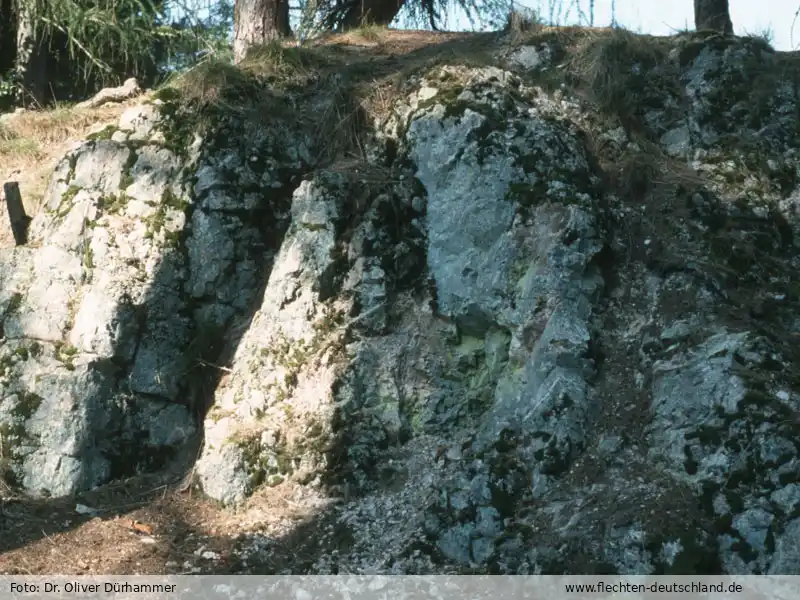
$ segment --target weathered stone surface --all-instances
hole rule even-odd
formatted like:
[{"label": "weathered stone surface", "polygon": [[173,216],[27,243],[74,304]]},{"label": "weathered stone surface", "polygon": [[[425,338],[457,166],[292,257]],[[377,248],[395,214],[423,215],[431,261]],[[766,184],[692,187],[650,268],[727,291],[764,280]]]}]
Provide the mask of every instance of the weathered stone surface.
[{"label": "weathered stone surface", "polygon": [[69,184],[79,188],[96,190],[108,194],[117,193],[123,179],[126,165],[130,157],[132,150],[126,146],[109,140],[100,140],[96,142],[89,142],[83,150],[77,154],[74,165],[74,174]]},{"label": "weathered stone surface", "polygon": [[[342,182],[336,176],[302,182],[294,194],[291,207],[291,223],[274,262],[260,308],[238,348],[230,385],[217,391],[216,403],[205,425],[207,443],[198,464],[198,473],[204,490],[223,502],[240,501],[258,482],[276,483],[300,469],[309,477],[324,464],[314,464],[323,457],[315,454],[295,463],[291,457],[298,443],[311,441],[287,438],[280,425],[289,415],[309,424],[297,430],[316,429],[329,418],[332,407],[331,387],[335,380],[333,365],[320,364],[318,355],[338,337],[337,327],[322,302],[332,296],[336,279],[334,252],[339,224]],[[324,429],[313,433],[314,437],[326,435]],[[214,466],[224,462],[228,465],[222,470]]]},{"label": "weathered stone surface", "polygon": [[149,139],[152,134],[156,133],[157,126],[160,122],[160,116],[158,104],[144,104],[128,108],[121,116],[119,122],[119,129],[130,134],[128,139],[135,140],[144,140]]},{"label": "weathered stone surface", "polygon": [[151,145],[147,145],[137,149],[135,161],[128,171],[129,184],[124,189],[124,193],[131,198],[143,202],[151,202],[155,199],[163,200],[165,194],[178,195],[173,187],[180,169],[178,161],[172,152],[166,149]]}]

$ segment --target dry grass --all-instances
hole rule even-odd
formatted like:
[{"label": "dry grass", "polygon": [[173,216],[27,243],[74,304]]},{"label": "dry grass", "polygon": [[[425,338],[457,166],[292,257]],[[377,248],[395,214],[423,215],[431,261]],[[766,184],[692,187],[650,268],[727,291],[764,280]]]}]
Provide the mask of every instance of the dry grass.
[{"label": "dry grass", "polygon": [[323,142],[325,154],[336,153],[344,145],[353,146],[358,109],[352,94],[352,80],[342,74],[349,62],[343,52],[299,47],[275,42],[250,50],[246,59],[236,66],[223,61],[208,61],[171,82],[170,87],[178,91],[177,98],[189,118],[200,119],[196,124],[200,129],[212,124],[221,116],[236,115],[251,122],[254,127],[265,128],[279,124],[286,127],[301,127]]},{"label": "dry grass", "polygon": [[587,91],[602,111],[618,114],[632,113],[638,106],[640,97],[646,84],[648,73],[655,67],[664,63],[669,47],[663,40],[652,36],[639,35],[621,28],[611,28],[592,32],[584,37],[577,47],[571,67],[585,84]]},{"label": "dry grass", "polygon": [[[123,103],[90,109],[80,109],[64,106],[42,111],[25,111],[5,119],[0,127],[0,184],[10,180],[19,182],[26,213],[32,216],[38,212],[50,174],[71,143],[84,138],[94,129],[101,125],[116,122],[126,108],[141,101],[140,97]],[[10,225],[4,217],[0,226],[0,247],[14,246]]]},{"label": "dry grass", "polygon": [[387,27],[371,24],[366,24],[359,27],[340,34],[328,33],[324,33],[311,39],[306,43],[307,47],[332,46],[330,45],[340,46],[363,47],[367,46],[372,47],[378,45],[385,40],[393,37],[394,30]]},{"label": "dry grass", "polygon": [[244,106],[249,106],[266,92],[266,87],[276,91],[289,89],[307,84],[314,75],[325,69],[331,62],[323,53],[278,42],[250,49],[246,59],[237,66],[225,61],[210,60],[201,64],[170,82],[170,86],[180,91],[183,102],[204,109],[212,108],[230,112],[237,112]]},{"label": "dry grass", "polygon": [[504,29],[504,32],[514,40],[526,37],[533,33],[538,33],[544,28],[544,24],[534,10],[523,7],[522,10],[513,9],[509,12]]},{"label": "dry grass", "polygon": [[353,37],[359,37],[366,42],[373,43],[379,43],[384,36],[388,33],[388,27],[372,24],[364,24],[352,32]]},{"label": "dry grass", "polygon": [[257,121],[261,127],[277,121],[307,130],[317,141],[317,154],[314,166],[325,166],[341,158],[364,157],[363,138],[371,123],[378,121],[389,112],[410,75],[423,72],[440,63],[490,63],[494,36],[421,32],[399,32],[384,27],[366,26],[341,35],[322,36],[301,47],[286,43],[275,42],[251,50],[245,60],[237,66],[221,62],[210,62],[202,65],[171,82],[184,105],[191,106],[192,114],[215,117],[222,114],[237,114]]}]

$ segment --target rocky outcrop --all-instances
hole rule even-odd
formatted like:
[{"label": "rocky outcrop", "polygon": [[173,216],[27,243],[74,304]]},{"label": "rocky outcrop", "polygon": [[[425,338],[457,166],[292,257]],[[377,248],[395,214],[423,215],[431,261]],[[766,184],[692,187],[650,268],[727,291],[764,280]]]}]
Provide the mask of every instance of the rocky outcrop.
[{"label": "rocky outcrop", "polygon": [[[798,573],[800,565],[793,541],[800,523],[800,458],[798,454],[798,186],[796,96],[777,72],[786,68],[780,56],[754,41],[674,39],[640,81],[647,100],[626,116],[604,113],[565,85],[550,93],[535,83],[543,68],[551,77],[563,53],[547,37],[505,52],[507,67],[440,66],[407,81],[402,95],[371,129],[370,163],[355,170],[336,164],[313,168],[316,140],[302,127],[276,121],[254,128],[241,116],[220,117],[192,141],[173,98],[131,110],[120,123],[70,151],[54,172],[43,213],[32,223],[34,244],[5,253],[0,271],[3,326],[0,420],[5,467],[28,492],[62,494],[160,466],[202,432],[204,444],[195,467],[195,484],[227,506],[290,483],[321,503],[340,502],[335,516],[352,538],[346,550],[316,559],[312,572],[705,573]],[[757,102],[747,95],[752,77],[761,78]],[[522,57],[547,56],[546,68]]]}]

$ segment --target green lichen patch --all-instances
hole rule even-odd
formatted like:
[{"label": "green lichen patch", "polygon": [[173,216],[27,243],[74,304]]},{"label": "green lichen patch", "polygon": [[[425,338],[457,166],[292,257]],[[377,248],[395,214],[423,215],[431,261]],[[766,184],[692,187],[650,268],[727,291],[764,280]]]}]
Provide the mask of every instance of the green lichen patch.
[{"label": "green lichen patch", "polygon": [[[468,420],[479,419],[493,403],[498,380],[508,361],[508,349],[510,342],[510,336],[506,330],[491,328],[482,338],[464,334],[460,335],[458,342],[448,348],[446,369],[442,376],[447,379],[458,383],[464,389],[464,405],[463,416]],[[412,424],[418,422],[420,417],[413,406],[409,405],[403,408],[411,411],[410,420]]]}]

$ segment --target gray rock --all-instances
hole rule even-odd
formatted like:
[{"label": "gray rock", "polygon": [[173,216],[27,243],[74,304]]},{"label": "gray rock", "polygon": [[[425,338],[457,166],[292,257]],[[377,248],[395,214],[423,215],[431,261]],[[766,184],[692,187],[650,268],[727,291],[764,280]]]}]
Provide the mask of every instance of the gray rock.
[{"label": "gray rock", "polygon": [[101,140],[94,142],[88,142],[77,154],[74,165],[74,176],[68,183],[79,188],[99,191],[105,194],[115,194],[119,192],[128,160],[132,151],[128,147],[109,140]]},{"label": "gray rock", "polygon": [[800,547],[797,543],[798,536],[800,536],[800,519],[795,519],[790,522],[779,536],[776,536],[775,551],[767,574],[772,575],[795,575],[800,574]]},{"label": "gray rock", "polygon": [[148,201],[158,203],[168,201],[164,194],[178,195],[173,191],[173,186],[180,168],[177,158],[169,150],[150,145],[146,145],[136,150],[136,159],[129,171],[128,176],[130,183],[124,190],[125,194],[131,198],[144,202]]},{"label": "gray rock", "polygon": [[773,515],[763,509],[755,508],[736,516],[733,520],[733,529],[737,531],[748,545],[752,549],[760,554],[764,553],[766,549],[765,544],[769,529],[774,519]]},{"label": "gray rock", "polygon": [[126,132],[130,132],[130,139],[135,140],[146,140],[154,133],[156,128],[161,123],[161,118],[158,106],[154,104],[143,104],[128,108],[121,116],[119,122],[119,129]]},{"label": "gray rock", "polygon": [[541,69],[545,69],[549,67],[552,59],[552,50],[548,45],[534,46],[529,46],[525,45],[520,47],[508,55],[508,60],[512,65],[530,71]]}]

